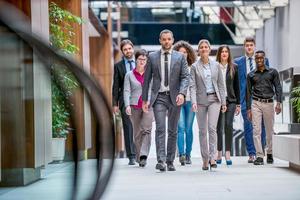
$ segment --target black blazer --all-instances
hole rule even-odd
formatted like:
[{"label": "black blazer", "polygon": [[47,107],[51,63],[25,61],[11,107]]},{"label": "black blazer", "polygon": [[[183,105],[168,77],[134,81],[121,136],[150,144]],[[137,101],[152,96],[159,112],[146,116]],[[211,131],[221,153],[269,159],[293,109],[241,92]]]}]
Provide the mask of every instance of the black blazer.
[{"label": "black blazer", "polygon": [[232,78],[230,74],[229,66],[227,67],[226,78],[227,98],[228,99],[226,99],[228,103],[233,103],[240,104],[240,91],[238,70],[237,65],[233,64],[234,68],[234,73]]},{"label": "black blazer", "polygon": [[126,72],[126,68],[124,59],[122,59],[122,60],[114,65],[114,74],[113,79],[112,94],[113,106],[117,106],[121,107],[123,105],[124,101],[123,93],[124,85],[124,79]]}]

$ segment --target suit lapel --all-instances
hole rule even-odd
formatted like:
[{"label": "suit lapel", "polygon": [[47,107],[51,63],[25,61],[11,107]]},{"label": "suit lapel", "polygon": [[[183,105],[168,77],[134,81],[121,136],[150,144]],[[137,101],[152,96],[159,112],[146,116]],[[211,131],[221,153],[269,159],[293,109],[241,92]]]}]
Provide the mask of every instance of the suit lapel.
[{"label": "suit lapel", "polygon": [[170,70],[170,80],[172,76],[171,76],[173,71],[175,70],[172,70],[172,68],[174,64],[176,57],[174,53],[172,51],[171,57]]},{"label": "suit lapel", "polygon": [[246,79],[247,75],[247,66],[246,59],[245,55],[242,59],[243,73]]},{"label": "suit lapel", "polygon": [[159,71],[160,79],[161,77],[161,50],[157,52],[157,55],[158,59],[156,59],[158,63],[157,62],[157,66]]},{"label": "suit lapel", "polygon": [[126,60],[122,59],[122,62],[120,66],[121,66],[121,70],[123,75],[127,74],[126,73],[126,68],[125,61]]},{"label": "suit lapel", "polygon": [[200,60],[199,58],[199,66],[198,70],[199,68],[199,72],[205,86],[207,87],[206,84],[204,73],[204,68],[201,61]]}]

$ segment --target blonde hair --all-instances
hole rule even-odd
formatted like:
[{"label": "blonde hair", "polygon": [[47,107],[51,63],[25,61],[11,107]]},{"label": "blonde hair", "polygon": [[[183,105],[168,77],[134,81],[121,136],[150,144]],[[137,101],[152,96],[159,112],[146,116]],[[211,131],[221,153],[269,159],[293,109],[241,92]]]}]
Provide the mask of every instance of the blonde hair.
[{"label": "blonde hair", "polygon": [[199,48],[202,43],[206,43],[209,47],[211,50],[211,47],[210,42],[206,39],[201,39],[198,44],[198,50]]}]

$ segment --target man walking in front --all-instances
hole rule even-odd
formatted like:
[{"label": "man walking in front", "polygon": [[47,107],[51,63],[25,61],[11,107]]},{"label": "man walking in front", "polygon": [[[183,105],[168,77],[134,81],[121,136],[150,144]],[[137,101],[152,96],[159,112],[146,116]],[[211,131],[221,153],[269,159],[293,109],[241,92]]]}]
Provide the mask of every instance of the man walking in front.
[{"label": "man walking in front", "polygon": [[265,55],[264,51],[257,51],[255,54],[255,60],[257,68],[251,72],[247,76],[247,108],[248,116],[249,120],[252,120],[253,126],[253,138],[256,151],[256,160],[254,161],[254,165],[264,165],[264,159],[263,161],[264,154],[261,142],[261,137],[262,119],[263,119],[266,131],[267,149],[267,164],[273,164],[272,145],[272,136],[274,133],[274,107],[273,98],[276,93],[276,102],[275,111],[277,115],[281,112],[282,92],[282,88],[280,83],[279,74],[276,69],[272,68],[266,68],[265,63]]},{"label": "man walking in front", "polygon": [[[161,171],[165,171],[166,167],[165,162],[167,165],[167,171],[176,171],[173,163],[175,156],[177,137],[177,129],[180,112],[180,107],[184,102],[185,96],[188,88],[189,80],[188,66],[183,54],[172,50],[172,46],[174,41],[173,33],[169,30],[164,30],[160,33],[159,40],[161,46],[161,50],[151,53],[148,60],[144,77],[144,81],[142,97],[143,101],[143,111],[148,112],[149,107],[152,106],[156,123],[156,131],[155,135],[157,159],[158,162],[155,168]],[[168,116],[168,129],[167,152],[165,147],[166,141],[166,116]],[[148,100],[148,92],[151,88],[151,94],[150,103]],[[152,80],[152,85],[149,89],[151,80]]]},{"label": "man walking in front", "polygon": [[133,140],[133,130],[131,122],[125,110],[123,91],[124,89],[124,80],[125,74],[135,68],[134,53],[134,46],[130,40],[123,40],[121,43],[120,48],[122,52],[123,56],[122,60],[114,65],[114,74],[112,91],[113,107],[113,112],[116,114],[120,109],[122,119],[125,144],[126,153],[129,160],[129,165],[135,165],[135,152]]}]

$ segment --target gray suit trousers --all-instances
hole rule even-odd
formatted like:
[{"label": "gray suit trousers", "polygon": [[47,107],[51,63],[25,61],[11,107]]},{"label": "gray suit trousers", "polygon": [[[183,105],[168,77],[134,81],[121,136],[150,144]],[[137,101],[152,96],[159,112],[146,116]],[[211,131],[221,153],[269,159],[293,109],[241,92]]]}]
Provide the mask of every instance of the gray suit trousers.
[{"label": "gray suit trousers", "polygon": [[146,156],[148,157],[150,149],[151,143],[151,135],[153,116],[153,111],[151,110],[150,109],[148,113],[143,113],[142,109],[138,109],[131,107],[132,113],[130,117],[133,127],[133,134],[134,142],[136,150],[136,159],[138,163],[140,160],[140,156]]},{"label": "gray suit trousers", "polygon": [[[156,123],[156,132],[155,139],[156,145],[157,161],[169,162],[173,162],[175,158],[176,147],[177,141],[177,130],[178,122],[180,114],[180,107],[172,104],[170,96],[165,94],[158,94],[157,98],[153,105],[154,116]],[[166,142],[166,117],[168,114],[168,129],[167,152],[166,156],[166,148],[165,150]]]},{"label": "gray suit trousers", "polygon": [[[196,114],[197,121],[199,129],[199,138],[200,142],[201,154],[203,161],[213,160],[217,149],[217,126],[218,120],[221,104],[218,99],[216,95],[210,95],[209,94],[208,99],[209,104],[207,105],[199,105],[198,103],[198,111]],[[207,138],[207,128],[208,130],[208,139],[209,145],[208,147]]]}]

